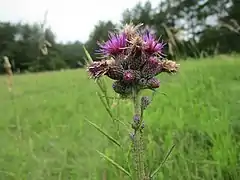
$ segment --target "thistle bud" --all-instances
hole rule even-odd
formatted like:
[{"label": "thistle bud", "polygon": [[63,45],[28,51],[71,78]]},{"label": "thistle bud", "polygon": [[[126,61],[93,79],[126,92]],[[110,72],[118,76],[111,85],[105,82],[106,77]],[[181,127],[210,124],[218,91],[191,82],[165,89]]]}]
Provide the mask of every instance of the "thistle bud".
[{"label": "thistle bud", "polygon": [[156,78],[154,77],[150,79],[147,81],[147,87],[151,89],[159,88],[160,84],[160,81]]},{"label": "thistle bud", "polygon": [[131,87],[130,87],[123,82],[121,81],[115,81],[112,86],[113,90],[117,93],[121,95],[126,96],[132,93],[132,91]]},{"label": "thistle bud", "polygon": [[146,96],[143,96],[141,99],[141,106],[144,111],[151,102],[151,98]]},{"label": "thistle bud", "polygon": [[122,66],[110,66],[106,74],[108,77],[114,80],[121,80],[123,78],[123,74],[124,70],[123,70]]},{"label": "thistle bud", "polygon": [[132,83],[138,81],[140,78],[140,72],[135,70],[125,70],[123,74],[123,78],[124,82],[128,83]]},{"label": "thistle bud", "polygon": [[141,73],[143,77],[150,78],[154,77],[156,73],[159,68],[159,60],[155,57],[151,57],[146,61],[145,65],[144,65],[142,70]]}]

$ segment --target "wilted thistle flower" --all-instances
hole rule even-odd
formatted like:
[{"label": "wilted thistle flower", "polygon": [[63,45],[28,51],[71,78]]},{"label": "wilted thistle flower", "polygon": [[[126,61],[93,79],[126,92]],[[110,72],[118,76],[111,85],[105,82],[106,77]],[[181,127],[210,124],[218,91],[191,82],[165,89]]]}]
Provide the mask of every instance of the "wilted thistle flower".
[{"label": "wilted thistle flower", "polygon": [[122,31],[125,35],[126,34],[128,40],[132,39],[139,33],[137,32],[139,28],[140,27],[144,24],[141,23],[135,26],[133,23],[129,23],[131,24],[126,24],[123,29]]},{"label": "wilted thistle flower", "polygon": [[[172,73],[177,71],[179,66],[176,62],[167,60],[162,60],[163,50],[165,43],[157,41],[154,35],[147,31],[142,34],[138,31],[139,25],[135,26],[132,24],[127,24],[119,34],[115,34],[111,33],[109,36],[109,40],[103,43],[99,44],[100,48],[98,52],[106,58],[101,61],[94,62],[87,67],[91,77],[96,78],[106,75],[110,78],[117,81],[113,88],[115,92],[121,95],[126,95],[126,93],[132,93],[128,91],[132,86],[139,90],[144,89],[154,89],[159,87],[159,81],[154,77],[162,72]],[[121,87],[125,86],[126,88]]]}]

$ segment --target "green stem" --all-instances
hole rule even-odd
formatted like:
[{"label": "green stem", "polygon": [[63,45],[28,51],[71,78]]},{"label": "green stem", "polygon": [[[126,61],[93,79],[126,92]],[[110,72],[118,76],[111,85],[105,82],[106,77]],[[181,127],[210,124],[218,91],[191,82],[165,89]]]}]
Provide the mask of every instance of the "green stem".
[{"label": "green stem", "polygon": [[142,114],[143,115],[141,107],[141,97],[139,92],[134,89],[133,90],[133,97],[134,111],[134,115],[139,115],[140,117],[139,123],[137,128],[135,130],[133,138],[133,152],[135,167],[135,179],[138,180],[144,180],[145,178],[145,174],[144,159],[143,144],[142,131],[140,130],[141,128],[143,116],[142,118]]}]

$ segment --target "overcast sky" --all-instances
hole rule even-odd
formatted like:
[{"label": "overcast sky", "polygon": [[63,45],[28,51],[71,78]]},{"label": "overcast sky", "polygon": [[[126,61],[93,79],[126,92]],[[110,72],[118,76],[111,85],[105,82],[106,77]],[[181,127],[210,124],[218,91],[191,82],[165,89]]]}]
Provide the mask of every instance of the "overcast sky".
[{"label": "overcast sky", "polygon": [[[57,35],[57,40],[65,42],[79,40],[83,42],[87,40],[90,32],[93,30],[95,24],[100,20],[111,20],[118,23],[121,18],[122,13],[125,9],[134,7],[138,2],[145,2],[148,0],[3,0],[0,7],[0,21],[6,21],[17,22],[21,21],[26,22],[39,22],[43,21],[45,11],[48,10],[47,23]],[[152,4],[155,6],[161,1],[159,0],[151,0]]]}]

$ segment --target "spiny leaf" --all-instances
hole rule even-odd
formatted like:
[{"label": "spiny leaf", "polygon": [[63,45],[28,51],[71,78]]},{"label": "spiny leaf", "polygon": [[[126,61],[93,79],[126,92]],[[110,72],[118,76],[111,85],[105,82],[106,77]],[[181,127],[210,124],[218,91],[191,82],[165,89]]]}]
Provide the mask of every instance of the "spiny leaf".
[{"label": "spiny leaf", "polygon": [[170,149],[166,155],[164,159],[156,169],[156,170],[152,172],[154,173],[151,173],[150,178],[151,179],[156,175],[167,160],[170,155],[172,152],[175,146],[174,144]]},{"label": "spiny leaf", "polygon": [[104,133],[104,129],[103,131],[99,126],[92,122],[86,119],[85,119],[88,123],[94,127],[100,132],[104,135],[111,141],[118,146],[121,147],[120,143],[112,137],[105,132]]},{"label": "spiny leaf", "polygon": [[131,177],[130,173],[126,170],[120,165],[110,158],[104,154],[98,151],[97,151],[101,156],[113,165],[124,173],[130,177]]}]

